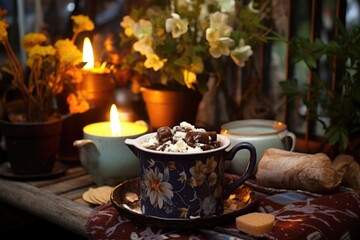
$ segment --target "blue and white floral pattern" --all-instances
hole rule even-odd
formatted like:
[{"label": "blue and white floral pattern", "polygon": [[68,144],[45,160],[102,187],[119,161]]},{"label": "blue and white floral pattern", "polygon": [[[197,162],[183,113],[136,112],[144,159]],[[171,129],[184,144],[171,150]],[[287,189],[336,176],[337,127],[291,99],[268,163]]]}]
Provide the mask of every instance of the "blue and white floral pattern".
[{"label": "blue and white floral pattern", "polygon": [[193,155],[186,158],[179,158],[175,157],[157,159],[153,158],[142,160],[141,167],[141,190],[142,212],[147,215],[163,217],[180,218],[202,217],[221,214],[223,210],[223,160],[219,155],[213,154],[205,156]]}]

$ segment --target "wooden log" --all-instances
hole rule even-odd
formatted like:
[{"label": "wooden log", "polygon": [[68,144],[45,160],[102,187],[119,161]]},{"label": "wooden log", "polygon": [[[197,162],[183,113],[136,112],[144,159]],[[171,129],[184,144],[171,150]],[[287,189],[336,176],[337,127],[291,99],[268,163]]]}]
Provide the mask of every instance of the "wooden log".
[{"label": "wooden log", "polygon": [[[92,209],[91,207],[83,205],[79,203],[57,195],[49,191],[40,189],[25,182],[12,181],[5,179],[0,179],[0,200],[30,213],[67,229],[81,235],[86,236],[86,231],[85,227],[87,220],[91,213]],[[76,185],[73,185],[73,189],[77,189]]]}]

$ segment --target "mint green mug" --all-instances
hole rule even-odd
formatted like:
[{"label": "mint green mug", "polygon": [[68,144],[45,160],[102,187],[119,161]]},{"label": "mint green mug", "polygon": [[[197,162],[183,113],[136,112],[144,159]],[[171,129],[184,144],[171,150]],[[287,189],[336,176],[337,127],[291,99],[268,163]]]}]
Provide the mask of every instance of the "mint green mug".
[{"label": "mint green mug", "polygon": [[92,177],[95,183],[99,186],[106,185],[115,186],[123,181],[134,178],[139,176],[139,163],[137,158],[124,142],[127,138],[136,138],[144,134],[148,131],[148,127],[141,123],[125,122],[121,122],[123,130],[121,135],[112,136],[111,131],[111,126],[110,122],[99,122],[86,125],[83,129],[83,135],[84,139],[74,141],[73,146],[79,148],[80,163]]},{"label": "mint green mug", "polygon": [[[257,166],[265,151],[269,148],[276,148],[290,151],[294,151],[296,142],[296,135],[288,130],[286,124],[278,121],[261,119],[248,119],[246,120],[238,120],[226,123],[221,126],[220,134],[228,137],[231,142],[230,148],[240,142],[249,142],[253,144],[256,149],[257,155],[257,162],[253,174],[255,174],[257,170]],[[247,166],[245,159],[249,159],[249,154],[245,150],[237,153],[232,161],[226,163],[227,171],[241,176],[245,171]]]}]

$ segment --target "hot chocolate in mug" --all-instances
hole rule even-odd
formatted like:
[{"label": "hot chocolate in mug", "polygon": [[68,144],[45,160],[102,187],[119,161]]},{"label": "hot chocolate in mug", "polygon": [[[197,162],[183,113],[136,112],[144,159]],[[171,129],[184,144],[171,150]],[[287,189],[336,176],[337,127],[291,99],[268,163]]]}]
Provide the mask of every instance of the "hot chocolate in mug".
[{"label": "hot chocolate in mug", "polygon": [[[252,144],[246,142],[238,143],[229,150],[230,140],[225,136],[217,134],[217,141],[220,141],[220,147],[214,149],[197,152],[188,152],[184,153],[176,152],[168,152],[152,150],[142,146],[143,142],[155,136],[156,133],[152,133],[133,139],[126,139],[125,142],[138,158],[140,165],[140,189],[141,211],[145,215],[167,218],[182,218],[201,217],[219,215],[223,214],[224,205],[224,201],[229,195],[249,178],[256,164],[256,150]],[[244,164],[249,165],[244,174],[236,181],[225,188],[224,181],[224,161],[233,159],[236,153],[242,151],[249,153],[249,158],[244,160]]]}]

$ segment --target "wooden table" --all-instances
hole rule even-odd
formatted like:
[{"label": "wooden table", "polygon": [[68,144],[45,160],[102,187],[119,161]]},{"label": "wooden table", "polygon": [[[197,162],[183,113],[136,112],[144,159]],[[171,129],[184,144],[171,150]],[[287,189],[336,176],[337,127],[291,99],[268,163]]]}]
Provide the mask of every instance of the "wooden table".
[{"label": "wooden table", "polygon": [[64,174],[55,178],[45,180],[31,181],[22,181],[0,178],[0,201],[4,202],[58,225],[83,236],[86,236],[85,224],[94,207],[83,200],[81,196],[90,187],[95,185],[90,175],[85,171],[83,167],[77,165],[75,166],[68,166]]}]

